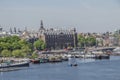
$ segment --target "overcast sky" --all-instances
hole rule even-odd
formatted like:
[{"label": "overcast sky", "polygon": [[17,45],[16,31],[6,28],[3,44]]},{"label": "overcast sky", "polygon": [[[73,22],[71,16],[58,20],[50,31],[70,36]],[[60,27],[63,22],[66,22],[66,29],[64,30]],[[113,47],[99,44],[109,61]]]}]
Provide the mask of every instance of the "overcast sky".
[{"label": "overcast sky", "polygon": [[15,27],[23,29],[26,27],[30,30],[38,30],[40,24],[40,20],[43,20],[44,24],[45,27],[48,28],[52,27],[54,28],[58,28],[69,29],[74,27],[78,29],[76,30],[79,32],[100,32],[113,31],[117,29],[120,29],[120,0],[0,0],[0,24],[5,30],[8,29],[10,28],[8,27]]}]

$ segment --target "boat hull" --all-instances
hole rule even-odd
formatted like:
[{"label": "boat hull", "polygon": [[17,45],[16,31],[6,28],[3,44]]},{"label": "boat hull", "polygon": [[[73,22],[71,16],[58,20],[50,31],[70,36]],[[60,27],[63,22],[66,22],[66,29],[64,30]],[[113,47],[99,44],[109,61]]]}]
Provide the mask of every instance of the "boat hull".
[{"label": "boat hull", "polygon": [[9,64],[2,66],[1,64],[0,69],[2,68],[6,68],[17,67],[29,67],[29,62],[23,62],[25,63],[21,63]]},{"label": "boat hull", "polygon": [[111,57],[108,55],[98,55],[100,56],[95,56],[95,59],[109,59]]},{"label": "boat hull", "polygon": [[34,64],[39,64],[40,62],[39,58],[38,60],[32,60],[30,61]]}]

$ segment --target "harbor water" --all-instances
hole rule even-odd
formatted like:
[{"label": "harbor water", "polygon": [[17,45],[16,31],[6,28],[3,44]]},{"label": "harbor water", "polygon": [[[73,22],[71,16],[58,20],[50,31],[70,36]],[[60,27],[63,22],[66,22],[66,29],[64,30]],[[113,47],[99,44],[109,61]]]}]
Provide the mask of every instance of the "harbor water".
[{"label": "harbor water", "polygon": [[53,63],[37,64],[30,64],[30,67],[26,67],[22,69],[14,71],[4,72],[0,72],[0,80],[120,80],[120,56],[114,56],[110,57],[110,59],[102,60],[86,59],[78,59],[76,60],[78,64],[78,66],[69,66],[67,61],[65,62]]}]

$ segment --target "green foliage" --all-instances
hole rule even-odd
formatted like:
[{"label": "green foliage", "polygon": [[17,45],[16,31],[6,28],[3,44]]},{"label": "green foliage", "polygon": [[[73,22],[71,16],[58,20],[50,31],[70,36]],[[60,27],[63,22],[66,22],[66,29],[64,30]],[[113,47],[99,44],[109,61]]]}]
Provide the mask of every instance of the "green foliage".
[{"label": "green foliage", "polygon": [[120,30],[116,30],[118,31],[115,31],[113,35],[115,39],[115,43],[114,44],[115,46],[119,46],[119,44],[118,44],[120,40]]},{"label": "green foliage", "polygon": [[34,59],[39,57],[38,56],[38,55],[36,51],[34,51],[31,57]]},{"label": "green foliage", "polygon": [[23,46],[22,49],[22,53],[24,53],[24,57],[26,57],[30,55],[31,49],[30,50],[29,46],[25,45],[27,46]]},{"label": "green foliage", "polygon": [[96,39],[94,37],[90,36],[86,38],[87,46],[94,46],[96,43]]},{"label": "green foliage", "polygon": [[84,47],[86,42],[85,37],[81,35],[78,35],[78,44],[80,47]]},{"label": "green foliage", "polygon": [[[6,56],[7,52],[5,55],[4,49],[6,52],[6,50],[11,51],[13,55],[11,56],[18,57],[27,57],[31,52],[31,47],[32,45],[28,42],[19,38],[18,36],[7,36],[9,37],[0,38],[0,51],[3,56]],[[3,53],[4,53],[4,54],[3,55]]]},{"label": "green foliage", "polygon": [[43,40],[38,40],[34,42],[34,47],[38,50],[42,50],[46,48],[46,45]]},{"label": "green foliage", "polygon": [[92,36],[87,36],[87,37],[80,35],[78,35],[78,44],[80,47],[91,46],[95,46],[96,44],[96,38]]},{"label": "green foliage", "polygon": [[7,36],[9,37],[0,38],[0,42],[10,43],[17,42],[21,39],[17,36]]},{"label": "green foliage", "polygon": [[21,46],[18,44],[18,41],[21,39],[17,36],[7,36],[9,37],[0,38],[0,49],[1,51],[5,49],[9,50],[13,51],[12,50],[16,49],[20,49]]},{"label": "green foliage", "polygon": [[14,50],[12,53],[13,56],[17,58],[22,57],[26,56],[25,55],[24,52],[23,54],[21,50]]},{"label": "green foliage", "polygon": [[1,54],[2,57],[11,57],[12,56],[11,51],[5,49],[5,50],[2,51]]},{"label": "green foliage", "polygon": [[21,49],[21,47],[22,47],[20,43],[16,42],[12,43],[12,50]]}]

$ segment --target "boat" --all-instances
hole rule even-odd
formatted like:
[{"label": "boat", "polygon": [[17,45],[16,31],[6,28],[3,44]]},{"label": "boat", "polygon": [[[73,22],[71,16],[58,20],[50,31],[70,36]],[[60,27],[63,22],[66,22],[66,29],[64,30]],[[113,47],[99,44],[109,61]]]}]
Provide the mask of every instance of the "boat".
[{"label": "boat", "polygon": [[62,62],[62,59],[58,57],[57,57],[53,56],[55,57],[50,57],[49,60],[49,62],[53,63],[56,62]]},{"label": "boat", "polygon": [[96,54],[95,59],[109,59],[110,57],[110,55],[104,55],[106,54],[102,55],[97,55]]},{"label": "boat", "polygon": [[69,58],[66,57],[62,58],[62,61],[68,61],[68,59]]},{"label": "boat", "polygon": [[8,62],[4,63],[0,63],[0,69],[6,68],[19,67],[28,67],[29,66],[29,62],[27,61],[23,61],[21,62],[12,62],[14,63]]},{"label": "boat", "polygon": [[76,64],[72,64],[69,66],[79,66]]},{"label": "boat", "polygon": [[45,63],[49,62],[49,59],[45,58],[40,58],[40,63]]},{"label": "boat", "polygon": [[78,58],[86,58],[84,59],[91,58],[95,58],[95,55],[93,54],[82,54],[78,56],[80,57]]},{"label": "boat", "polygon": [[112,55],[120,55],[120,47],[118,47],[114,49]]},{"label": "boat", "polygon": [[69,64],[71,67],[74,66],[78,66],[77,62],[76,61],[75,55],[71,55],[73,56],[69,57]]},{"label": "boat", "polygon": [[33,59],[30,61],[34,64],[39,64],[40,63],[40,59]]}]

